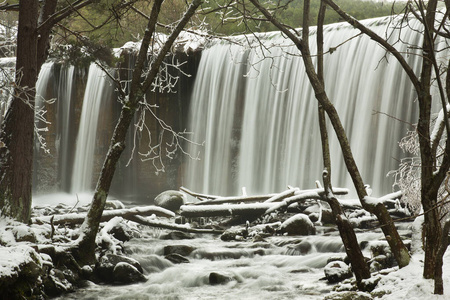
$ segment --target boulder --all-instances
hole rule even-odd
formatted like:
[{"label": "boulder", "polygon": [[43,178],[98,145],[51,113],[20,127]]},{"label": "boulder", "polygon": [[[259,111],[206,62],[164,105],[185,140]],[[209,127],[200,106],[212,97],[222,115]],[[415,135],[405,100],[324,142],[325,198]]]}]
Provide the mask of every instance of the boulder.
[{"label": "boulder", "polygon": [[163,234],[160,238],[160,239],[167,240],[177,240],[190,239],[194,239],[194,237],[192,234],[179,231],[173,231],[166,234]]},{"label": "boulder", "polygon": [[324,271],[326,279],[331,283],[335,283],[340,282],[344,280],[353,276],[353,274],[349,266],[345,263],[341,261],[332,261],[325,266]]},{"label": "boulder", "polygon": [[212,285],[226,284],[227,283],[234,280],[234,278],[232,275],[224,273],[218,272],[211,272],[209,276],[209,283]]},{"label": "boulder", "polygon": [[113,254],[109,254],[100,258],[100,259],[95,269],[95,275],[102,281],[108,283],[112,283],[116,280],[113,273],[114,269],[116,265],[123,262],[133,266],[135,268],[142,274],[143,270],[139,262],[131,258],[123,256]]},{"label": "boulder", "polygon": [[114,283],[121,284],[128,284],[147,281],[146,277],[135,267],[132,265],[125,262],[120,262],[115,265],[113,272]]},{"label": "boulder", "polygon": [[43,266],[42,260],[39,254],[31,247],[24,245],[9,247],[0,247],[0,288],[1,294],[0,298],[5,299],[22,299],[26,295],[29,297],[40,293],[43,288],[41,279],[45,274],[46,270]]},{"label": "boulder", "polygon": [[154,200],[155,205],[169,210],[175,212],[179,210],[181,206],[185,204],[186,202],[186,195],[178,191],[173,190],[169,190],[163,192],[157,196]]},{"label": "boulder", "polygon": [[178,254],[182,256],[188,256],[191,252],[195,250],[195,247],[186,245],[168,245],[164,247],[164,254],[165,256],[171,254]]},{"label": "boulder", "polygon": [[307,215],[300,213],[302,214],[297,214],[288,219],[284,222],[282,224],[280,228],[281,233],[286,233],[289,235],[314,235],[316,234],[316,230],[314,225]]}]

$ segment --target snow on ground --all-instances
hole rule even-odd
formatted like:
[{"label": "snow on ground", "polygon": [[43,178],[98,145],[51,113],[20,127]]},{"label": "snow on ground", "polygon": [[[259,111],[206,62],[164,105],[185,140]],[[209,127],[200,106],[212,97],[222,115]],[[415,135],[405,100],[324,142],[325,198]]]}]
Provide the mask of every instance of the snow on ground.
[{"label": "snow on ground", "polygon": [[[374,292],[388,292],[381,298],[376,299],[391,300],[403,299],[414,300],[439,300],[450,299],[450,249],[448,249],[444,257],[444,289],[445,295],[433,295],[434,285],[434,280],[426,280],[422,278],[423,264],[423,253],[414,254],[409,265],[402,269],[392,272],[387,275],[383,275]],[[9,220],[4,218],[0,218],[0,239],[4,243],[0,248],[0,274],[7,274],[16,270],[18,266],[22,264],[28,260],[33,250],[29,247],[27,242],[17,243],[12,235],[20,236],[27,233],[26,225]],[[36,206],[56,205],[60,203],[64,203],[68,205],[84,205],[90,203],[92,195],[88,194],[82,194],[75,196],[61,193],[52,195],[38,196],[33,198],[33,205]],[[39,236],[38,228],[32,226],[31,229]]]},{"label": "snow on ground", "polygon": [[381,298],[383,300],[396,300],[400,299],[417,300],[444,300],[450,298],[450,282],[449,278],[450,274],[450,253],[448,250],[444,257],[443,277],[444,287],[444,295],[434,295],[434,281],[423,279],[422,273],[423,271],[423,254],[418,254],[413,256],[408,266],[384,276],[383,277],[374,291],[390,291],[390,294],[386,295]]}]

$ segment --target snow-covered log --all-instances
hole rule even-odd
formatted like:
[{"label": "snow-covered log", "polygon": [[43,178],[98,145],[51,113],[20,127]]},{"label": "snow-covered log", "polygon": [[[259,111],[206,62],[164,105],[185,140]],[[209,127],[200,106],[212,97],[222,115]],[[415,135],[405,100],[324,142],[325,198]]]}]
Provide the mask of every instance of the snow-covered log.
[{"label": "snow-covered log", "polygon": [[320,197],[318,193],[314,191],[310,191],[289,197],[280,202],[275,203],[264,212],[265,214],[269,214],[283,208],[287,208],[290,205],[296,202],[309,199],[320,199]]},{"label": "snow-covered log", "polygon": [[277,204],[273,203],[253,203],[249,204],[238,204],[216,205],[185,205],[181,206],[180,210],[181,210],[180,214],[185,217],[189,218],[200,217],[227,216],[250,215],[261,215],[267,210]]},{"label": "snow-covered log", "polygon": [[279,194],[269,194],[265,195],[243,196],[218,197],[216,199],[205,201],[195,203],[195,205],[214,205],[227,203],[254,202],[258,202],[265,201]]},{"label": "snow-covered log", "polygon": [[175,230],[184,232],[195,233],[219,234],[223,234],[223,230],[208,229],[204,229],[192,228],[186,225],[172,224],[154,220],[150,220],[147,218],[137,215],[131,215],[124,218],[134,222],[144,225],[152,227]]},{"label": "snow-covered log", "polygon": [[[155,206],[147,206],[143,207],[135,207],[128,209],[109,210],[105,210],[102,215],[101,222],[108,221],[114,217],[119,216],[125,218],[135,215],[146,216],[156,215],[157,216],[170,218],[176,215],[172,212],[163,208]],[[32,223],[42,224],[45,223],[51,223],[55,225],[62,224],[81,224],[84,220],[87,214],[70,213],[72,214],[67,214],[47,216],[32,218]]]},{"label": "snow-covered log", "polygon": [[[280,201],[290,196],[295,195],[311,194],[314,193],[318,195],[324,192],[322,188],[313,189],[301,190],[297,188],[292,188],[283,192],[274,194],[270,194],[249,196],[237,196],[223,197],[203,195],[204,197],[208,197],[209,200],[196,203],[194,204],[199,205],[205,205],[216,204],[248,202],[259,202],[263,201],[267,203]],[[335,194],[339,195],[343,195],[348,194],[348,189],[344,188],[335,188]]]}]

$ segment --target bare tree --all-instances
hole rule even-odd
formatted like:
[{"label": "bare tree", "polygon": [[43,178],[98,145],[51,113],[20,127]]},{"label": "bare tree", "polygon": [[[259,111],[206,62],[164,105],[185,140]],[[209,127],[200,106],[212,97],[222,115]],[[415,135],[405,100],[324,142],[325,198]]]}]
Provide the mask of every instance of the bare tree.
[{"label": "bare tree", "polygon": [[95,250],[96,246],[95,241],[101,218],[117,163],[125,147],[126,137],[128,129],[132,123],[134,115],[145,95],[152,85],[158,74],[164,59],[169,51],[170,51],[175,40],[194,14],[198,7],[202,4],[202,0],[193,0],[181,19],[176,25],[160,49],[152,53],[150,59],[148,59],[148,53],[153,42],[157,35],[156,28],[163,0],[156,0],[153,4],[151,12],[142,42],[139,51],[133,73],[132,80],[128,89],[119,91],[119,95],[122,106],[120,117],[116,125],[110,145],[109,150],[104,161],[88,214],[80,229],[80,235],[73,249],[73,253],[77,260],[83,263],[91,263],[95,261]]}]

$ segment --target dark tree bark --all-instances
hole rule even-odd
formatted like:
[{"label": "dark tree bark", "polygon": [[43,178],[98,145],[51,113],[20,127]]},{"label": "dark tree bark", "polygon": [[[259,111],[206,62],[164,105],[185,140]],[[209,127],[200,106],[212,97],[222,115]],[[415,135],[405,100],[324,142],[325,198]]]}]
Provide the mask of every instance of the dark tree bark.
[{"label": "dark tree bark", "polygon": [[143,82],[141,82],[144,68],[150,43],[154,33],[158,17],[163,0],[155,0],[151,12],[134,71],[129,94],[127,100],[123,99],[123,104],[120,117],[116,125],[107,155],[104,162],[96,187],[91,205],[86,218],[80,229],[80,236],[73,249],[73,253],[77,260],[83,264],[87,264],[95,262],[95,250],[96,246],[95,241],[104,208],[117,163],[125,147],[126,136],[128,129],[131,124],[139,102],[150,86],[156,77],[164,58],[169,51],[175,40],[186,25],[197,9],[201,4],[203,0],[193,0],[183,17],[172,32],[152,63],[149,71]]},{"label": "dark tree bark", "polygon": [[37,0],[27,1],[20,1],[16,68],[16,77],[13,98],[2,125],[0,136],[0,205],[2,214],[23,222],[28,222],[30,218],[31,204],[33,150],[35,85],[38,74],[37,51],[37,32],[39,4]]},{"label": "dark tree bark", "polygon": [[[331,179],[331,159],[329,146],[328,133],[326,123],[325,112],[321,104],[318,104],[319,123],[322,147],[323,159],[325,170],[323,176],[323,181],[324,187],[323,200],[327,202],[330,206],[348,257],[351,263],[353,272],[354,272],[358,287],[361,287],[362,279],[367,279],[371,277],[370,271],[360,247],[356,235],[352,226],[348,220],[341,206],[335,196],[332,190]],[[320,3],[317,26],[317,72],[318,78],[322,85],[325,86],[323,74],[323,26],[326,9],[326,4],[322,0]],[[310,14],[305,4],[304,14]],[[305,35],[309,33],[306,31]]]}]

